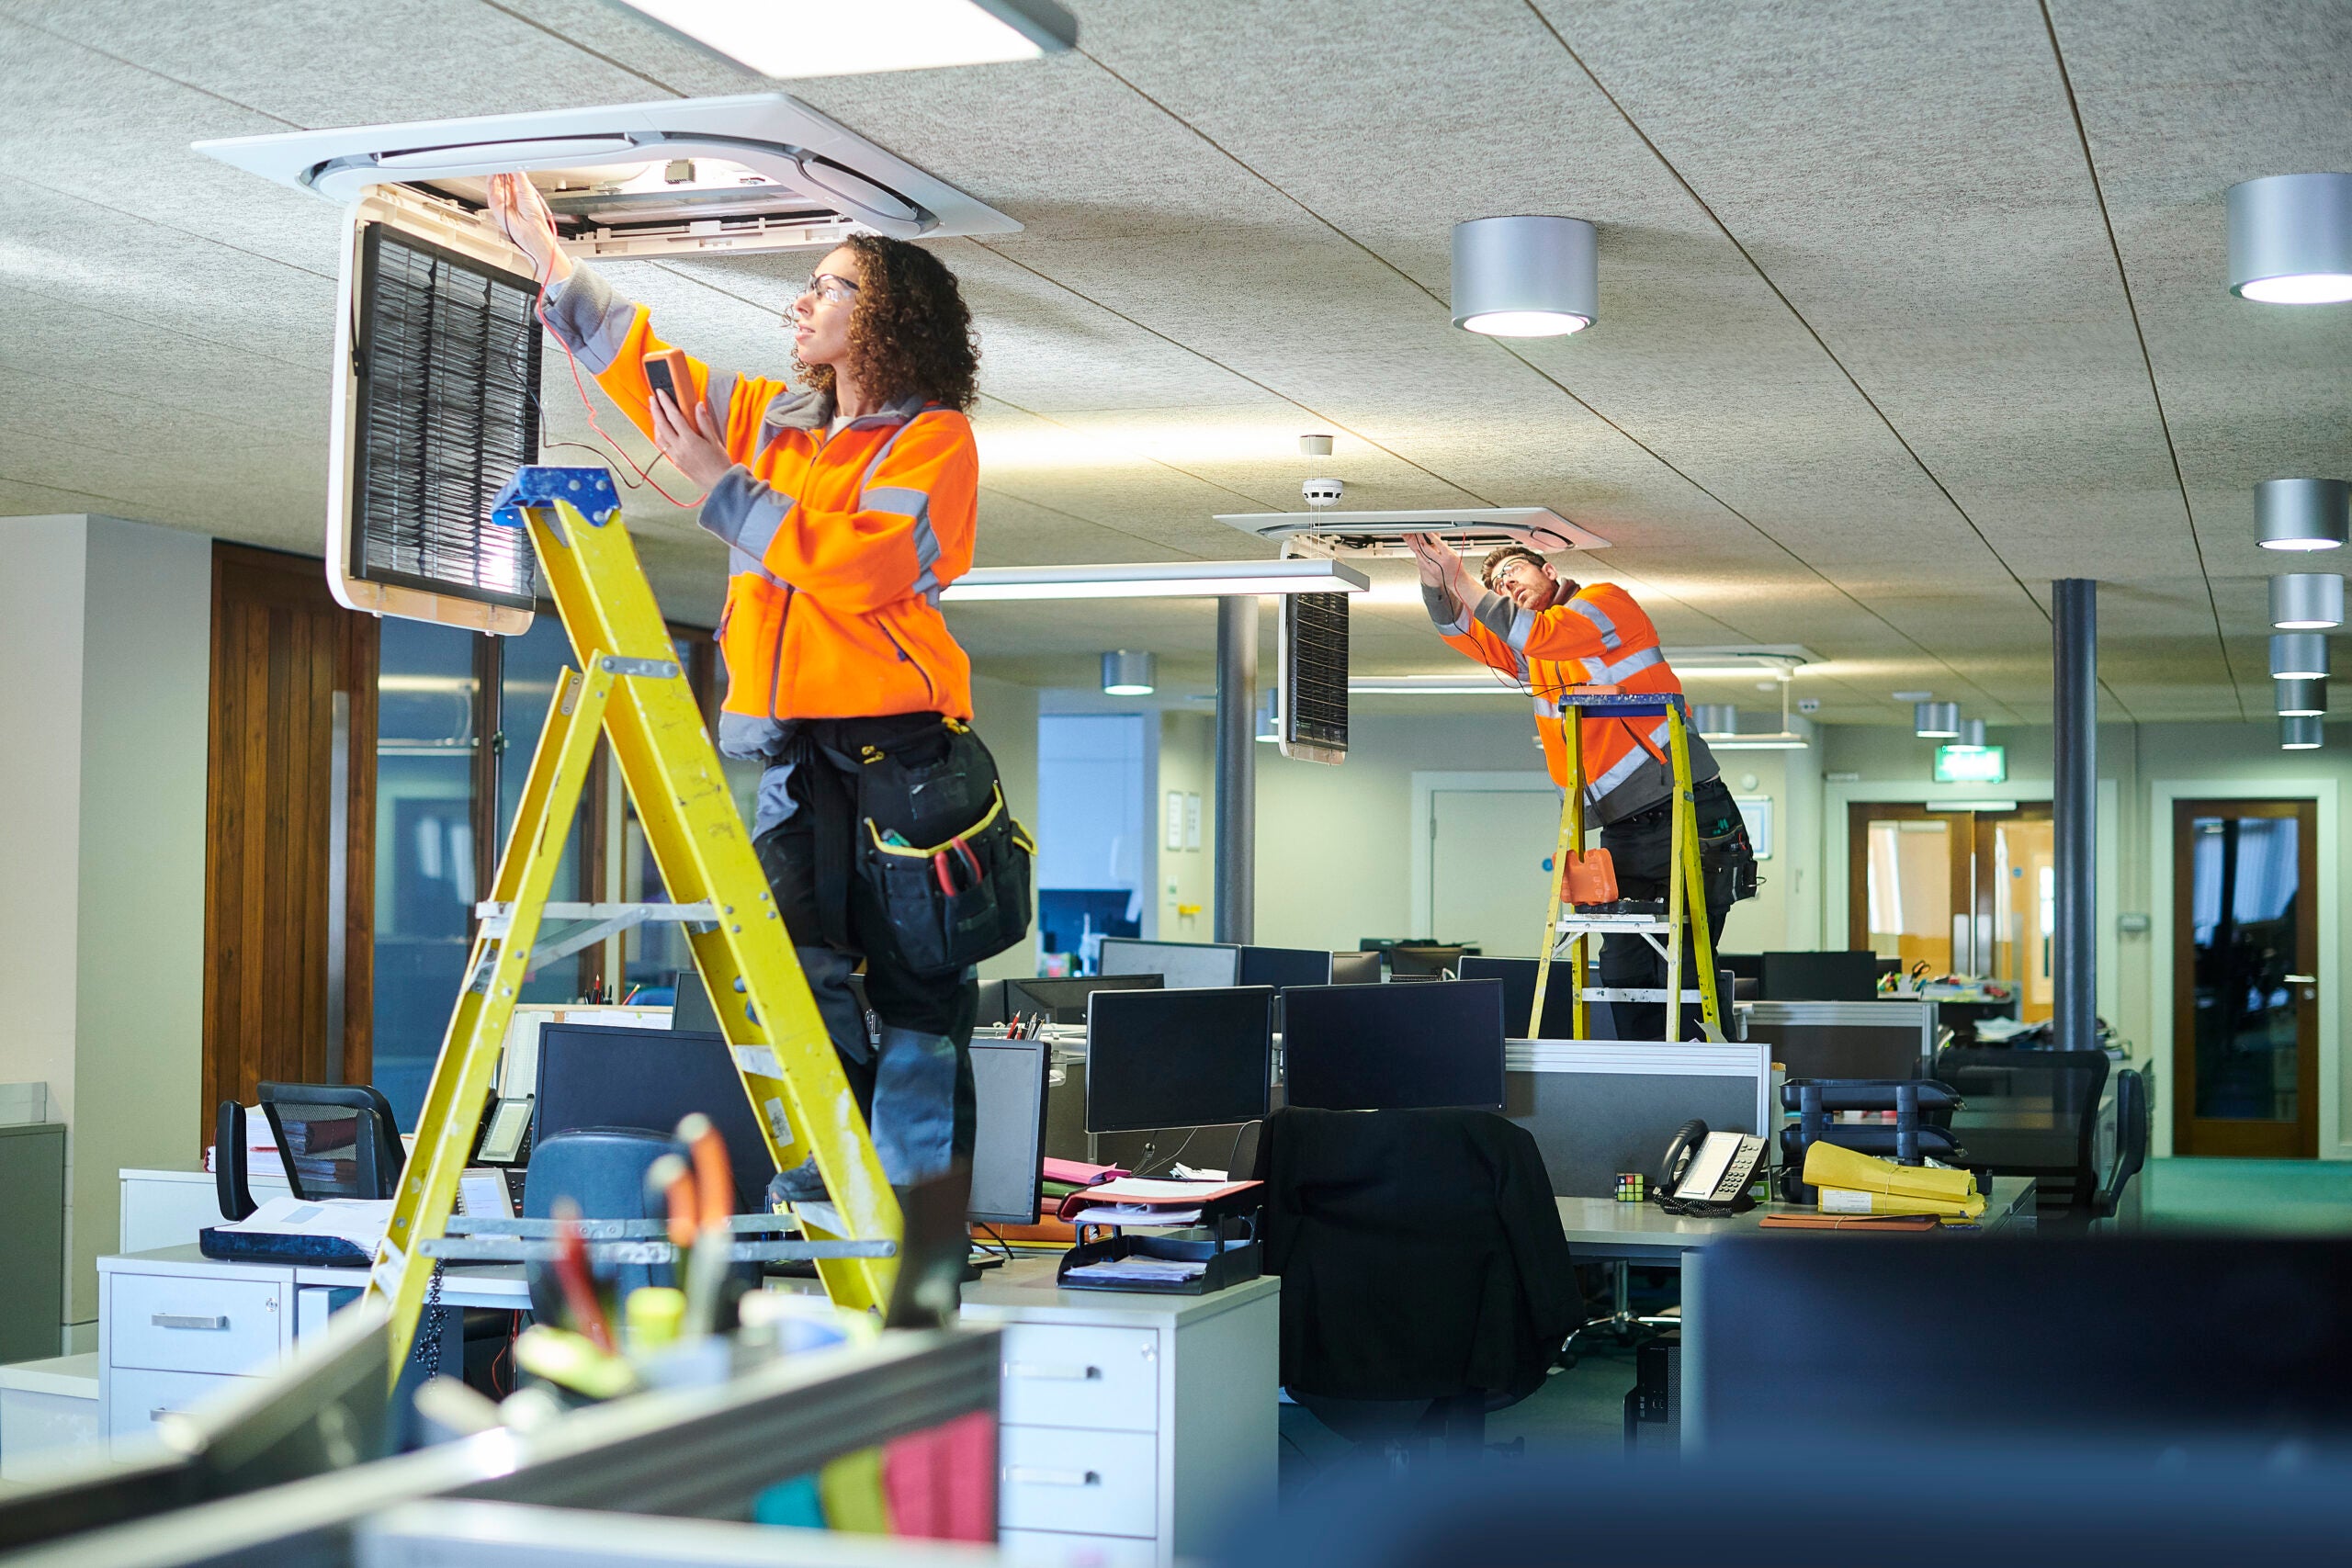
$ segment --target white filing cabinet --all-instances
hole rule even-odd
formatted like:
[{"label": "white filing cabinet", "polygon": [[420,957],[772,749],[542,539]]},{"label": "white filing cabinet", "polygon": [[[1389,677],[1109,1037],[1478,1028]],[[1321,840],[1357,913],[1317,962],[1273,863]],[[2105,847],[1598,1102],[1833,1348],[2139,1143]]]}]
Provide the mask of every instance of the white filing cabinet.
[{"label": "white filing cabinet", "polygon": [[297,1302],[295,1270],[289,1267],[223,1266],[199,1256],[192,1246],[99,1258],[99,1395],[104,1434],[110,1441],[145,1435],[165,1411],[183,1410],[248,1378],[266,1373],[293,1344]]},{"label": "white filing cabinet", "polygon": [[[198,1243],[199,1230],[222,1223],[214,1175],[209,1172],[123,1168],[118,1172],[120,1190],[119,1249],[125,1254]],[[291,1190],[283,1178],[254,1177],[248,1184],[256,1203]]]},{"label": "white filing cabinet", "polygon": [[1061,1290],[1055,1281],[1055,1258],[1011,1263],[964,1288],[963,1317],[1002,1326],[999,1532],[1007,1557],[1015,1562],[1117,1568],[1208,1554],[1235,1516],[1271,1503],[1276,1494],[1279,1281],[1270,1277],[1200,1297]]}]

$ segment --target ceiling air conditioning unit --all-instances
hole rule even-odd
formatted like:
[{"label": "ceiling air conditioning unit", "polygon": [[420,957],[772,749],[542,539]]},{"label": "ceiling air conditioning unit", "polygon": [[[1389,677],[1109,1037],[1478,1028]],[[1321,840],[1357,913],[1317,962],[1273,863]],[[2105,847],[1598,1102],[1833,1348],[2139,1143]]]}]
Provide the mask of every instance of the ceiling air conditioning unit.
[{"label": "ceiling air conditioning unit", "polygon": [[1465,552],[1488,549],[1513,543],[1527,545],[1544,553],[1608,548],[1610,541],[1571,523],[1545,506],[1346,512],[1318,508],[1297,512],[1217,515],[1216,519],[1282,547],[1284,556],[1402,556],[1408,553],[1401,541],[1408,533],[1434,533]]},{"label": "ceiling air conditioning unit", "polygon": [[489,175],[526,171],[548,202],[568,253],[579,257],[658,257],[829,247],[853,232],[870,231],[905,240],[1016,232],[1020,223],[880,148],[786,95],[773,93],[506,115],[199,141],[194,149],[239,168],[346,205],[390,185],[473,212],[484,210]]}]

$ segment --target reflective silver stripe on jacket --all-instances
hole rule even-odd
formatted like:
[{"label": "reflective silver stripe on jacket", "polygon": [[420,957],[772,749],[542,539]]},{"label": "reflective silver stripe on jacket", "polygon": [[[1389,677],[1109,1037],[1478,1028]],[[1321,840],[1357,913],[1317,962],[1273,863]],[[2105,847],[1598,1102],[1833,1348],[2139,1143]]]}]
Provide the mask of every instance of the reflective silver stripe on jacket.
[{"label": "reflective silver stripe on jacket", "polygon": [[1596,605],[1581,599],[1571,598],[1565,606],[1588,619],[1601,634],[1604,652],[1615,652],[1622,645],[1623,640],[1612,619]]},{"label": "reflective silver stripe on jacket", "polygon": [[709,488],[700,511],[698,525],[743,554],[761,561],[781,525],[797,502],[793,499],[752,477],[748,468],[738,464]]},{"label": "reflective silver stripe on jacket", "polygon": [[913,584],[913,592],[924,595],[938,586],[935,567],[942,549],[928,513],[928,492],[912,488],[887,486],[865,491],[862,497],[863,509],[910,517],[919,570]]},{"label": "reflective silver stripe on jacket", "polygon": [[1592,684],[1616,684],[1632,675],[1664,663],[1662,649],[1654,646],[1634,653],[1612,664],[1595,658],[1578,660]]},{"label": "reflective silver stripe on jacket", "polygon": [[[1597,804],[1634,776],[1643,765],[1657,761],[1648,751],[1637,744],[1615,764],[1588,783],[1586,793],[1589,801]],[[1669,723],[1662,717],[1648,737],[1650,742],[1664,752],[1669,737]]]}]

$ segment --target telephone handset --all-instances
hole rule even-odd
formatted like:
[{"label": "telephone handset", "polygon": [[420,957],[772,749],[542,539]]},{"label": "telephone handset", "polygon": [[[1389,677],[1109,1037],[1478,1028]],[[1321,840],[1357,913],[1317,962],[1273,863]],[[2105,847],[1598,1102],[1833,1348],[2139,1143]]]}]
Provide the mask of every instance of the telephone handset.
[{"label": "telephone handset", "polygon": [[1683,1122],[1668,1145],[1654,1186],[1654,1198],[1670,1213],[1699,1217],[1716,1217],[1745,1213],[1756,1205],[1748,1191],[1767,1148],[1766,1139],[1747,1134],[1711,1133],[1702,1120]]}]

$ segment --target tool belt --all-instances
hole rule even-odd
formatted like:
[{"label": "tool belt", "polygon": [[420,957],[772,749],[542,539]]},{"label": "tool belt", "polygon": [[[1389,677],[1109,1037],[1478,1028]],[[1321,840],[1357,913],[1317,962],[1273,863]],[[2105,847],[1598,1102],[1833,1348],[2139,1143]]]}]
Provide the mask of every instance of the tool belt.
[{"label": "tool belt", "polygon": [[816,829],[814,878],[820,931],[829,943],[854,951],[853,924],[869,945],[884,931],[905,969],[925,976],[956,973],[1021,941],[1029,931],[1034,842],[1010,814],[991,755],[968,724],[925,714],[866,719],[802,721],[788,728],[779,761],[803,766]]}]

